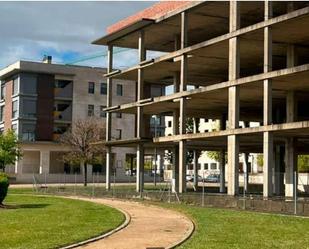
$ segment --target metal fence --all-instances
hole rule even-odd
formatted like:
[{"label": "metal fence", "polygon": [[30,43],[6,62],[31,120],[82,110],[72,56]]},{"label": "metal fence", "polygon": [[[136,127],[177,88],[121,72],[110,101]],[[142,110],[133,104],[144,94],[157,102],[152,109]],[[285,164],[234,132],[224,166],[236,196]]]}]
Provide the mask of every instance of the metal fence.
[{"label": "metal fence", "polygon": [[[269,212],[273,212],[300,215],[309,215],[308,174],[293,175],[298,184],[293,186],[292,190],[297,194],[290,197],[286,197],[282,194],[272,196],[267,198],[263,197],[263,185],[256,179],[260,176],[240,174],[239,177],[240,182],[239,195],[234,197],[219,192],[219,183],[207,183],[203,177],[200,180],[196,189],[192,181],[187,181],[187,192],[180,194],[173,192],[173,181],[170,179],[164,179],[164,175],[160,174],[153,175],[153,172],[145,172],[144,176],[145,180],[144,191],[140,193],[136,192],[136,176],[127,175],[119,177],[114,174],[111,177],[111,188],[108,192],[105,187],[105,175],[99,173],[95,173],[88,176],[88,182],[87,187],[84,187],[82,182],[83,176],[78,174],[68,175],[63,174],[59,176],[57,182],[50,183],[49,175],[33,175],[33,191],[39,193],[69,195],[81,195],[91,197],[99,197],[122,198],[138,200],[148,200],[165,202],[170,203],[186,203],[204,207],[212,207],[229,208]],[[282,183],[286,181],[284,174],[274,174],[272,179],[279,179],[279,186],[281,183],[281,191],[287,191]],[[245,184],[248,178],[248,185]]]}]

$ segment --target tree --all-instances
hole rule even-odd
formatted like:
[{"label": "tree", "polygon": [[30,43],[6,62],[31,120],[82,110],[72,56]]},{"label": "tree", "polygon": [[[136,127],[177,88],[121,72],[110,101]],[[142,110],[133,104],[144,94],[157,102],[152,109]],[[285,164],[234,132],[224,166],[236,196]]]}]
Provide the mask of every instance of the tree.
[{"label": "tree", "polygon": [[70,147],[71,151],[65,154],[63,158],[65,162],[76,164],[82,164],[84,169],[84,186],[87,186],[87,169],[88,165],[97,162],[99,156],[101,158],[105,156],[105,146],[101,142],[105,137],[105,127],[102,122],[94,118],[88,118],[90,119],[78,120],[73,123],[71,128],[60,137],[60,143],[61,143]]},{"label": "tree", "polygon": [[299,155],[298,158],[298,171],[301,172],[309,172],[309,155]]},{"label": "tree", "polygon": [[22,156],[21,150],[18,141],[17,137],[14,131],[13,130],[9,130],[4,133],[0,134],[0,169],[5,170],[6,165],[13,164],[21,158]]}]

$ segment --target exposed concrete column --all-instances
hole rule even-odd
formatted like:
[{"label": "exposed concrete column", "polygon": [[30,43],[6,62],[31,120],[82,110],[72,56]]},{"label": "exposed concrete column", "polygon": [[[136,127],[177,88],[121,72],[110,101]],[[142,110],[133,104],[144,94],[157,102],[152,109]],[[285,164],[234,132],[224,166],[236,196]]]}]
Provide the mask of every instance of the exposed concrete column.
[{"label": "exposed concrete column", "polygon": [[[225,169],[226,161],[225,157],[226,149],[225,151],[224,149],[220,151],[219,165],[220,175],[220,193],[224,193],[226,192],[225,179]],[[226,128],[226,114],[222,115],[220,122],[220,130],[225,130]]]},{"label": "exposed concrete column", "polygon": [[294,188],[294,184],[297,184],[297,180],[295,183],[294,178],[294,172],[297,172],[297,162],[296,143],[296,138],[292,138],[288,137],[286,143],[286,151],[285,166],[286,164],[285,171],[285,196],[288,197],[292,197],[295,195]]},{"label": "exposed concrete column", "polygon": [[[294,180],[294,171],[297,175],[297,156],[296,147],[297,139],[292,137],[288,137],[285,146],[285,197],[293,197],[295,193],[294,192],[294,184],[298,184]],[[288,91],[286,98],[286,122],[288,123],[297,121],[297,100],[296,95],[294,91]],[[294,67],[297,63],[297,56],[294,44],[289,44],[287,50],[287,67]],[[291,5],[290,8],[294,8]]]},{"label": "exposed concrete column", "polygon": [[[181,193],[186,191],[186,156],[187,152],[186,145],[186,141],[181,140],[183,141],[179,141],[179,192]],[[187,87],[187,75],[188,65],[187,55],[185,54],[181,56],[180,80],[180,87],[179,91],[186,91]],[[186,134],[186,102],[185,98],[180,98],[179,105],[179,134]],[[181,49],[187,47],[187,13],[182,11],[181,16]]]},{"label": "exposed concrete column", "polygon": [[200,153],[198,150],[194,150],[193,153],[193,164],[194,178],[193,183],[196,190],[198,186],[198,161]]},{"label": "exposed concrete column", "polygon": [[[234,135],[229,135],[227,143],[228,143],[228,195],[234,195],[238,194],[239,190],[239,141],[238,136]],[[233,129],[238,128],[239,124],[239,89],[236,85],[228,88],[228,117],[229,129]],[[239,59],[240,61],[239,52],[239,46],[238,37],[234,37],[229,40],[229,80],[236,80],[239,76]],[[240,21],[239,2],[230,0],[230,32],[236,31],[239,27]]]},{"label": "exposed concrete column", "polygon": [[[179,134],[179,111],[177,108],[173,113],[173,135],[175,135]],[[174,88],[174,93],[179,92],[180,80],[180,72],[175,72],[174,75],[174,80],[173,84]]]},{"label": "exposed concrete column", "polygon": [[172,191],[174,192],[178,192],[179,190],[179,150],[178,146],[175,146],[173,150],[173,165],[172,176],[173,182],[174,182]]},{"label": "exposed concrete column", "polygon": [[[144,147],[142,143],[137,144],[137,167],[136,172],[137,170],[136,185],[136,191],[139,192],[143,192],[144,182]],[[137,108],[137,123],[136,132],[137,138],[142,139],[145,135],[145,122],[143,112],[143,107],[139,106]],[[138,71],[137,94],[137,101],[143,100],[144,96],[144,73],[142,68],[139,68]],[[145,40],[144,33],[143,29],[139,32],[138,45],[139,51],[138,49],[139,62],[145,61],[146,57],[146,51],[144,42]]]},{"label": "exposed concrete column", "polygon": [[[107,145],[106,150],[106,189],[110,191],[111,183],[111,170],[112,166],[111,151],[111,147]],[[111,140],[112,126],[112,113],[108,112],[107,111],[106,118],[106,141],[110,141]],[[107,80],[107,102],[106,106],[111,108],[112,104],[112,78],[108,77]],[[108,73],[112,72],[113,68],[113,46],[109,44],[108,49],[108,60],[107,73]]]},{"label": "exposed concrete column", "polygon": [[180,142],[179,140],[179,193],[182,193],[186,191],[186,151],[187,153],[186,145],[186,141],[181,140]]},{"label": "exposed concrete column", "polygon": [[[273,134],[270,132],[263,132],[263,156],[264,160],[263,173],[263,196],[266,198],[272,196],[273,192],[272,183],[273,161]],[[272,80],[267,78],[264,82],[264,95],[263,112],[263,124],[266,125],[272,124]],[[272,71],[272,35],[270,27],[265,27],[264,30],[264,73]],[[269,1],[265,1],[264,6],[264,19],[267,20],[272,17],[272,3]]]},{"label": "exposed concrete column", "polygon": [[143,193],[144,183],[144,147],[142,144],[138,144],[137,147],[137,156],[136,169],[137,173],[136,180],[136,191],[141,193],[142,191]]},{"label": "exposed concrete column", "polygon": [[40,153],[40,171],[39,169],[40,174],[49,174],[50,168],[50,151],[41,150]]}]

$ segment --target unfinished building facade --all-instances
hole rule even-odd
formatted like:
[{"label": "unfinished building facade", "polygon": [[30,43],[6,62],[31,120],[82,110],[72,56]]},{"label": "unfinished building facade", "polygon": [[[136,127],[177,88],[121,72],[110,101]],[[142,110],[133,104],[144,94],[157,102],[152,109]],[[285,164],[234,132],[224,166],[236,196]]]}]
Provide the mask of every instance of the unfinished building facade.
[{"label": "unfinished building facade", "polygon": [[[143,191],[144,152],[151,148],[173,151],[174,157],[173,175],[176,191],[181,193],[186,191],[186,154],[188,150],[195,151],[208,150],[221,152],[220,172],[220,192],[225,192],[229,195],[239,195],[239,153],[263,153],[263,196],[282,195],[292,197],[295,193],[297,181],[297,155],[309,153],[309,78],[309,2],[279,2],[263,1],[175,2],[163,1],[110,27],[107,34],[93,43],[108,46],[108,72],[106,76],[108,85],[107,110],[107,188],[110,188],[110,151],[113,146],[135,147],[137,155],[137,191]],[[135,115],[135,138],[113,141],[110,134],[111,128],[111,115],[115,112],[126,113]],[[137,91],[136,102],[113,106],[111,91],[114,79],[126,79],[137,83],[131,87]],[[138,50],[138,64],[125,70],[113,70],[113,47],[124,47]],[[166,116],[173,116],[174,129],[172,136],[151,137],[148,126],[151,115]],[[188,118],[193,118],[196,127],[200,118],[220,119],[220,131],[198,132],[198,128],[188,132],[186,125]],[[153,97],[150,92],[150,85],[173,85],[173,91],[164,95]],[[149,58],[148,51],[162,51],[161,57]],[[225,153],[227,153],[227,179],[224,178]],[[251,122],[258,122],[259,126],[251,127]],[[246,124],[240,128],[240,122]]]}]

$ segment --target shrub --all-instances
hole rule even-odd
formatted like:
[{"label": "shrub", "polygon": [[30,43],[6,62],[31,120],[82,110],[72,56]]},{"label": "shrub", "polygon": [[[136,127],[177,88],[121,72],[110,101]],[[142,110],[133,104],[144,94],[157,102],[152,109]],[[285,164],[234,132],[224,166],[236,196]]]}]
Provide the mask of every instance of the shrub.
[{"label": "shrub", "polygon": [[0,203],[1,205],[6,196],[8,191],[9,183],[8,176],[4,173],[0,173]]}]

